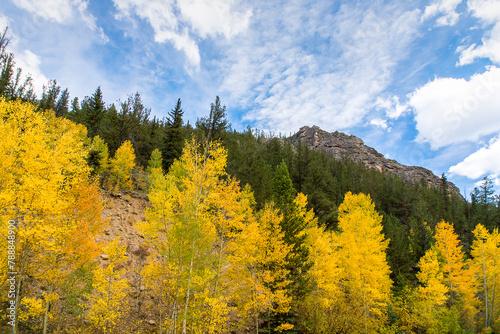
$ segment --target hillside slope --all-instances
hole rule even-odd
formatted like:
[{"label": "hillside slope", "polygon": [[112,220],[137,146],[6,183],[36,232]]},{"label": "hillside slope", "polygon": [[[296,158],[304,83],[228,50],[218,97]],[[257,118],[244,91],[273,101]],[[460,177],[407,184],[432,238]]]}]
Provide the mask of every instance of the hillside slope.
[{"label": "hillside slope", "polygon": [[[342,160],[348,158],[356,162],[361,163],[369,168],[385,172],[393,173],[399,176],[404,180],[413,183],[418,182],[423,178],[428,185],[439,187],[441,179],[431,171],[425,168],[416,166],[408,166],[401,164],[394,160],[386,158],[374,149],[364,144],[363,140],[353,135],[347,135],[338,131],[330,133],[321,129],[317,126],[304,126],[295,134],[291,138],[296,145],[299,141],[309,147],[316,150],[324,150],[331,156],[338,160]],[[448,190],[453,193],[460,195],[460,190],[452,183],[448,181]]]}]

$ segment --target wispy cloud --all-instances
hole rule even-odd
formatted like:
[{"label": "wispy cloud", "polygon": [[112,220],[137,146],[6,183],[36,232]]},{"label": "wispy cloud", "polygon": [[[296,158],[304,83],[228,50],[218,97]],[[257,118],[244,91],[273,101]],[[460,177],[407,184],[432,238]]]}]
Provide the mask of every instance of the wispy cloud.
[{"label": "wispy cloud", "polygon": [[493,25],[492,30],[488,30],[482,39],[482,45],[477,45],[474,43],[466,47],[464,46],[460,46],[460,58],[456,65],[467,65],[472,63],[479,58],[488,58],[493,62],[500,65],[500,2],[495,0],[468,0],[468,7],[473,16],[479,19],[484,25],[489,26]]},{"label": "wispy cloud", "polygon": [[421,20],[425,20],[437,16],[436,22],[436,26],[451,26],[456,24],[459,19],[459,15],[456,11],[457,6],[463,1],[461,0],[438,0],[426,7],[423,15]]},{"label": "wispy cloud", "polygon": [[101,28],[97,26],[96,21],[93,15],[89,13],[87,9],[88,5],[88,1],[82,0],[47,0],[43,1],[33,0],[17,0],[12,2],[18,7],[27,11],[36,17],[39,17],[46,20],[66,25],[75,24],[75,21],[82,21],[87,27],[93,31],[98,31],[100,34],[101,42],[105,43],[109,40]]},{"label": "wispy cloud", "polygon": [[394,95],[388,98],[377,97],[375,104],[375,108],[378,110],[384,110],[387,117],[393,119],[397,119],[409,110],[407,104],[401,104],[398,96]]},{"label": "wispy cloud", "polygon": [[238,103],[242,107],[252,105],[251,111],[245,115],[245,119],[254,123],[261,128],[288,132],[293,131],[305,124],[318,124],[327,129],[345,129],[361,122],[378,94],[386,88],[391,79],[394,66],[407,55],[408,46],[418,34],[420,10],[404,10],[401,6],[391,5],[344,4],[338,10],[323,2],[302,3],[293,2],[285,7],[278,7],[271,3],[258,5],[263,10],[253,16],[254,21],[248,33],[238,36],[232,44],[225,60],[225,74],[222,88],[230,94],[233,103]]},{"label": "wispy cloud", "polygon": [[229,39],[245,30],[248,26],[252,11],[245,6],[241,6],[237,1],[229,0],[172,0],[168,1],[156,0],[151,1],[135,0],[113,0],[118,13],[115,18],[133,20],[135,16],[148,21],[154,31],[154,40],[159,43],[170,42],[178,50],[182,51],[186,56],[191,67],[199,69],[201,60],[199,48],[197,38],[215,37],[221,35]]}]

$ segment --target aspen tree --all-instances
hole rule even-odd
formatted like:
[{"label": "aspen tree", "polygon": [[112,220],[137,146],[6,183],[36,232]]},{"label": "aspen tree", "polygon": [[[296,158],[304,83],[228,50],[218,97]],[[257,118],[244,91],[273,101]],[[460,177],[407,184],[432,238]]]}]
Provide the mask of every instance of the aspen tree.
[{"label": "aspen tree", "polygon": [[313,264],[308,273],[313,284],[314,288],[301,304],[300,312],[302,322],[305,322],[304,327],[309,329],[310,332],[317,333],[331,333],[342,328],[341,322],[343,318],[335,311],[339,309],[335,306],[343,301],[338,297],[341,292],[339,284],[339,280],[343,277],[337,256],[337,245],[334,237],[333,232],[327,231],[320,227],[314,226],[308,229],[306,243],[309,249],[309,256]]},{"label": "aspen tree", "polygon": [[227,239],[232,231],[241,229],[241,222],[248,214],[243,195],[235,180],[227,176],[225,171],[227,151],[219,143],[211,142],[202,147],[193,140],[186,143],[181,157],[173,163],[167,175],[158,170],[152,180],[149,196],[152,208],[146,212],[146,221],[138,225],[152,249],[151,261],[144,271],[149,286],[155,286],[161,304],[165,306],[158,314],[160,318],[160,332],[194,332],[204,329],[210,333],[221,332],[227,322],[228,309],[226,297],[223,292],[227,285],[221,278],[222,269],[226,264],[227,250]]},{"label": "aspen tree", "polygon": [[[288,274],[286,267],[286,259],[291,248],[284,241],[284,234],[280,226],[282,218],[277,210],[268,205],[258,215],[257,219],[250,218],[240,232],[236,234],[230,245],[231,252],[228,259],[229,267],[225,275],[231,283],[229,290],[238,310],[241,325],[246,324],[252,326],[255,333],[260,333],[261,315],[269,313],[280,313],[289,312],[291,297],[288,296],[286,288],[288,284],[286,278]],[[290,324],[285,324],[286,328],[291,328]]]},{"label": "aspen tree", "polygon": [[129,285],[127,279],[122,277],[125,271],[124,265],[126,264],[125,247],[119,244],[119,240],[116,239],[107,244],[104,250],[108,258],[107,262],[104,267],[98,267],[94,272],[93,293],[88,296],[90,306],[86,317],[94,328],[102,330],[103,333],[112,333],[116,328],[121,317],[128,311],[129,305],[126,297]]},{"label": "aspen tree", "polygon": [[108,171],[109,165],[109,151],[108,146],[103,139],[98,136],[95,136],[92,141],[91,147],[89,153],[91,159],[94,155],[96,159],[94,169],[94,173],[101,176]]},{"label": "aspen tree", "polygon": [[429,249],[419,261],[420,272],[416,274],[421,285],[416,290],[411,297],[416,311],[417,318],[417,323],[424,328],[428,328],[431,332],[435,332],[438,324],[438,317],[441,311],[440,309],[445,305],[447,297],[446,294],[449,290],[443,282],[444,278],[442,266],[438,258],[438,252],[434,249]]},{"label": "aspen tree", "polygon": [[[51,315],[49,311],[51,305],[58,300],[61,293],[59,284],[73,271],[79,266],[90,260],[95,249],[94,238],[100,227],[100,206],[97,197],[97,188],[88,183],[89,169],[85,161],[88,145],[85,128],[70,121],[56,117],[52,111],[36,113],[33,105],[18,101],[6,102],[0,98],[0,135],[4,138],[0,143],[0,153],[2,157],[0,164],[0,213],[2,220],[14,222],[16,231],[15,250],[16,255],[15,267],[8,270],[17,272],[15,302],[17,311],[23,299],[25,304],[42,305],[41,313],[30,313],[30,307],[26,316],[41,315],[42,331],[46,333]],[[41,283],[46,289],[43,296],[26,296],[24,291],[29,291],[31,284],[24,281],[27,276],[31,276],[33,282]],[[87,213],[83,207],[89,197],[96,201],[95,206],[97,211],[91,210]],[[75,240],[86,240],[78,250],[74,250]],[[18,319],[23,318],[22,313],[16,320],[14,328],[16,332]],[[8,263],[2,263],[5,269]]]},{"label": "aspen tree", "polygon": [[115,153],[114,157],[110,161],[110,166],[111,182],[114,187],[116,191],[120,189],[130,189],[132,186],[131,173],[135,165],[135,155],[133,147],[131,142],[128,140],[121,145]]},{"label": "aspen tree", "polygon": [[381,222],[382,218],[376,211],[370,197],[361,193],[357,195],[348,192],[345,196],[343,203],[339,207],[339,225],[340,233],[336,241],[338,248],[339,265],[344,274],[340,281],[343,295],[350,304],[349,318],[344,320],[352,323],[353,331],[371,333],[381,328],[386,320],[385,308],[389,302],[391,283],[389,276],[390,272],[385,253],[389,241],[384,239]]},{"label": "aspen tree", "polygon": [[458,235],[454,232],[453,225],[442,220],[436,227],[435,237],[436,241],[435,248],[438,250],[443,262],[443,282],[448,287],[448,291],[451,304],[459,303],[464,317],[470,322],[477,311],[476,306],[477,300],[475,296],[477,291],[477,287],[475,283],[475,279],[476,273],[473,266],[471,267],[466,259],[464,253],[459,245]]},{"label": "aspen tree", "polygon": [[471,254],[473,258],[473,264],[478,274],[478,283],[483,300],[482,307],[484,318],[484,326],[487,328],[494,327],[495,323],[499,321],[499,309],[498,305],[500,300],[500,234],[496,228],[491,234],[483,225],[478,224],[473,232],[475,238],[472,245]]}]

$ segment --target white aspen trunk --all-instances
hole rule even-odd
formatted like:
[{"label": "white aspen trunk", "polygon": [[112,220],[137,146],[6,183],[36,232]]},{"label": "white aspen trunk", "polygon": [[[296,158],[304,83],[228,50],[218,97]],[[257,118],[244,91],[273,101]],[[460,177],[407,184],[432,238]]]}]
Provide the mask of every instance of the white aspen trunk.
[{"label": "white aspen trunk", "polygon": [[194,251],[194,239],[193,241],[193,245],[192,247],[193,251],[190,263],[189,275],[187,288],[186,299],[184,310],[183,321],[183,325],[182,334],[187,334],[186,330],[187,312],[189,303],[190,295],[190,289],[192,272],[195,252]]},{"label": "white aspen trunk", "polygon": [[483,241],[481,240],[482,259],[483,265],[483,277],[484,281],[485,297],[486,317],[486,327],[490,326],[489,325],[489,321],[488,304],[487,278],[486,274],[485,263],[484,254]]},{"label": "white aspen trunk", "polygon": [[19,270],[17,284],[16,288],[15,305],[15,321],[13,330],[13,334],[15,334],[19,333],[17,329],[18,329],[18,313],[20,306],[20,291],[22,279],[22,276],[24,272],[24,266],[26,259],[26,250],[23,254],[21,262],[21,266]]},{"label": "white aspen trunk", "polygon": [[[49,317],[48,313],[50,309],[50,301],[47,301],[46,303],[46,307],[44,316],[43,325],[43,334],[45,334],[47,333],[47,329]],[[51,284],[49,291],[49,298],[52,293],[53,291],[53,284]]]}]

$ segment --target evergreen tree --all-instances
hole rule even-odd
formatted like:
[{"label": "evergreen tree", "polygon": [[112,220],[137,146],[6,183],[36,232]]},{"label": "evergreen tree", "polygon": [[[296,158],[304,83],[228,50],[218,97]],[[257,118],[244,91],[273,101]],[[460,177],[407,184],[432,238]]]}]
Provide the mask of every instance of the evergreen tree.
[{"label": "evergreen tree", "polygon": [[12,53],[7,53],[6,49],[10,41],[10,40],[7,36],[8,27],[4,31],[0,36],[0,67],[1,71],[0,76],[0,95],[7,96],[11,95],[9,91],[10,86],[13,74],[14,74],[14,58]]},{"label": "evergreen tree", "polygon": [[183,122],[182,117],[184,112],[181,107],[181,99],[179,98],[176,105],[175,109],[171,110],[168,115],[167,125],[163,151],[165,158],[163,161],[163,168],[167,173],[174,160],[179,158],[181,156],[184,143],[184,139],[182,129]]},{"label": "evergreen tree", "polygon": [[105,112],[105,104],[103,100],[102,92],[100,86],[99,86],[91,97],[85,97],[81,104],[81,110],[83,118],[82,119],[85,126],[86,124],[88,131],[88,136],[91,138],[101,133],[100,131],[101,125]]},{"label": "evergreen tree", "polygon": [[31,75],[29,75],[22,81],[21,79],[22,69],[18,68],[15,72],[15,66],[14,55],[11,53],[7,53],[6,49],[11,39],[7,37],[8,28],[6,27],[0,35],[0,96],[5,96],[7,100],[18,98],[24,101],[29,101],[34,102],[36,98],[33,88]]},{"label": "evergreen tree", "polygon": [[475,187],[471,195],[472,206],[471,211],[471,219],[473,224],[472,228],[479,224],[479,223],[491,230],[500,226],[500,221],[498,216],[495,211],[497,211],[495,197],[492,180],[488,177],[484,177],[480,187]]},{"label": "evergreen tree", "polygon": [[196,122],[196,125],[199,130],[201,130],[204,139],[208,141],[220,139],[229,127],[228,122],[226,118],[226,106],[221,106],[219,96],[216,97],[215,103],[212,103],[210,113],[208,118],[204,117]]},{"label": "evergreen tree", "polygon": [[288,167],[283,160],[276,168],[272,182],[273,188],[273,199],[275,203],[281,211],[284,216],[288,215],[297,192],[293,186],[292,181],[289,174]]},{"label": "evergreen tree", "polygon": [[43,86],[43,91],[41,100],[39,101],[38,110],[44,110],[51,109],[55,111],[56,116],[60,117],[65,116],[68,112],[69,97],[69,93],[67,88],[61,92],[61,87],[58,85],[56,80],[50,80],[48,84]]},{"label": "evergreen tree", "polygon": [[[303,194],[296,195],[296,191],[293,186],[286,164],[283,160],[276,170],[272,181],[273,187],[273,199],[283,218],[281,222],[281,228],[284,234],[284,242],[290,246],[290,250],[285,267],[290,273],[287,278],[290,282],[288,289],[290,295],[293,299],[293,303],[303,299],[312,289],[310,278],[308,271],[313,266],[309,258],[309,250],[306,244],[307,235],[306,230],[308,222],[302,213],[305,209],[306,202]],[[285,316],[281,315],[277,320],[283,322],[293,322],[294,313]],[[292,319],[286,319],[286,317],[292,317]]]}]

